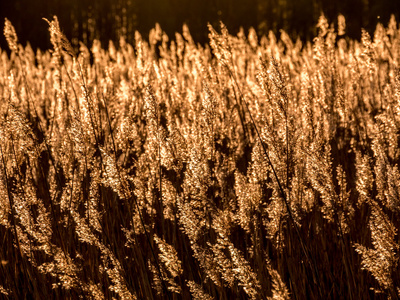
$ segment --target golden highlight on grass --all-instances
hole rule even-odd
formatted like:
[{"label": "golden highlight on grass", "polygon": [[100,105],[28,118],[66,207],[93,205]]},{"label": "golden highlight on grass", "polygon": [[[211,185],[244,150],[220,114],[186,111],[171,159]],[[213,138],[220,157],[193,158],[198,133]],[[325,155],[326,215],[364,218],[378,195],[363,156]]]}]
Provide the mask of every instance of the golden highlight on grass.
[{"label": "golden highlight on grass", "polygon": [[221,22],[220,31],[209,25],[210,45],[195,45],[187,26],[171,40],[157,24],[146,42],[137,31],[132,45],[121,39],[119,45],[109,44],[108,48],[94,40],[91,49],[84,45],[76,52],[62,32],[57,17],[48,22],[52,50],[42,52],[20,45],[14,27],[5,19],[4,34],[12,54],[0,52],[0,237],[0,294],[3,299],[319,299],[400,299],[399,246],[400,208],[400,28],[393,16],[387,27],[379,23],[373,36],[362,30],[361,43],[346,37],[346,20],[340,14],[335,28],[323,15],[319,20],[315,39],[308,43],[292,40],[287,33],[257,37],[254,29],[233,36]]}]

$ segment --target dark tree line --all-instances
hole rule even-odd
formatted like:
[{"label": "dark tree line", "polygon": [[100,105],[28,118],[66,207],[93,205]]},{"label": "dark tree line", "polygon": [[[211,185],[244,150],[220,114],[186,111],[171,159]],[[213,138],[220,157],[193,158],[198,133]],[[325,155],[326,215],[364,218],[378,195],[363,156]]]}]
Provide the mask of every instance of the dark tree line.
[{"label": "dark tree line", "polygon": [[[183,22],[187,24],[196,42],[202,43],[207,42],[207,23],[218,26],[219,19],[223,21],[232,33],[237,32],[240,27],[246,28],[254,27],[260,35],[265,34],[272,30],[279,34],[279,29],[284,29],[294,37],[298,36],[305,40],[311,40],[315,34],[315,25],[322,12],[327,16],[328,20],[335,21],[338,14],[342,14],[346,17],[347,33],[351,38],[359,38],[362,27],[372,32],[379,21],[386,25],[392,13],[400,20],[400,0],[351,0],[343,1],[321,0],[170,0],[103,0],[99,1],[87,0],[37,0],[33,1],[23,0],[0,0],[0,16],[3,23],[5,17],[9,19],[15,27],[22,43],[30,42],[33,47],[46,48],[50,47],[46,22],[42,18],[51,19],[53,15],[57,15],[63,30],[67,37],[76,45],[81,41],[89,45],[94,38],[99,39],[104,46],[111,40],[117,41],[122,34],[128,41],[132,41],[136,29],[145,37],[157,21],[166,33],[172,38],[175,31],[181,32]],[[0,41],[0,48],[7,49],[4,37]]]}]

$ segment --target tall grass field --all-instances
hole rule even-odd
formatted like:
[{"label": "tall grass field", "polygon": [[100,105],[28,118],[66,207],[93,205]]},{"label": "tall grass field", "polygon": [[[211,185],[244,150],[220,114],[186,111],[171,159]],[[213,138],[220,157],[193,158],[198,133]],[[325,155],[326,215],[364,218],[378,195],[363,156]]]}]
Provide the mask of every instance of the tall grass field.
[{"label": "tall grass field", "polygon": [[187,26],[173,37],[168,37],[157,24],[146,40],[137,32],[131,45],[122,38],[118,44],[101,45],[95,40],[90,48],[82,44],[79,50],[73,48],[62,32],[57,18],[48,21],[52,49],[44,52],[20,45],[13,25],[6,19],[4,33],[10,49],[0,51],[0,299],[400,299],[400,169],[400,28],[393,16],[389,24],[378,25],[373,36],[362,30],[361,42],[347,38],[345,20],[341,15],[332,25],[321,15],[313,42],[294,41],[284,31],[259,38],[254,29],[233,35],[223,24],[217,28],[209,27],[209,45],[194,43]]}]

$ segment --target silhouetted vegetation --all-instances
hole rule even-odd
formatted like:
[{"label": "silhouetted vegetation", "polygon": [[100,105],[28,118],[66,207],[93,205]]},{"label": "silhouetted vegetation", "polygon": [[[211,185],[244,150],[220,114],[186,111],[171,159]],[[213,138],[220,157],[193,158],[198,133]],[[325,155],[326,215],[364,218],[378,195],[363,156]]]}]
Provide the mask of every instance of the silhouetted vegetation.
[{"label": "silhouetted vegetation", "polygon": [[[315,28],[319,17],[323,12],[329,21],[334,21],[339,14],[343,14],[347,21],[347,33],[350,38],[360,38],[361,28],[365,28],[369,33],[373,32],[378,21],[384,24],[388,23],[391,13],[400,20],[400,5],[398,0],[351,0],[343,1],[321,0],[248,0],[244,1],[218,0],[104,0],[100,1],[86,0],[56,0],[52,1],[44,0],[29,1],[25,0],[0,1],[0,19],[8,18],[14,25],[19,34],[22,45],[29,41],[34,49],[38,47],[46,49],[50,46],[47,38],[46,25],[42,18],[52,19],[53,15],[58,15],[63,31],[76,48],[79,40],[87,45],[91,45],[93,39],[99,39],[103,45],[108,45],[109,40],[118,41],[120,36],[124,36],[128,42],[133,42],[134,32],[139,31],[146,39],[150,30],[158,22],[166,33],[171,37],[182,28],[183,23],[187,24],[191,30],[194,42],[207,43],[207,22],[216,27],[221,19],[233,33],[238,33],[240,26],[247,30],[252,26],[260,36],[266,34],[270,30],[279,35],[279,30],[283,28],[294,40],[297,36],[305,40],[310,40],[316,35]],[[5,49],[5,41],[1,39],[0,46]]]}]

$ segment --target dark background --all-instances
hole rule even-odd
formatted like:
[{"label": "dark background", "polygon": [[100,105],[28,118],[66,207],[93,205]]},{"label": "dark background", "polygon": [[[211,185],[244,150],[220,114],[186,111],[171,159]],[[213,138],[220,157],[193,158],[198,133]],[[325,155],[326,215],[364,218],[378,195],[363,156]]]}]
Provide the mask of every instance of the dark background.
[{"label": "dark background", "polygon": [[[50,48],[48,25],[42,18],[52,19],[53,15],[57,15],[59,19],[61,28],[69,40],[76,46],[82,40],[86,45],[91,46],[91,41],[95,38],[100,40],[103,46],[108,45],[109,40],[118,41],[120,35],[124,35],[128,42],[132,42],[135,30],[139,31],[144,37],[148,37],[148,32],[158,22],[171,39],[176,31],[181,32],[183,23],[187,23],[195,42],[204,43],[208,41],[207,22],[211,23],[214,27],[218,27],[219,20],[223,21],[231,33],[236,34],[241,26],[246,30],[251,26],[255,28],[259,35],[267,34],[270,29],[279,35],[279,29],[284,29],[294,38],[299,37],[304,40],[311,40],[315,35],[315,26],[322,11],[330,22],[335,22],[339,13],[346,17],[347,35],[352,38],[360,38],[361,27],[372,33],[378,21],[386,26],[392,13],[398,22],[400,18],[400,0],[255,0],[103,0],[99,1],[93,0],[0,0],[0,19],[3,25],[5,16],[11,21],[17,32],[20,41],[24,46],[28,40],[34,49],[38,47],[44,49]],[[8,50],[4,36],[0,40],[0,48]]]}]

